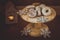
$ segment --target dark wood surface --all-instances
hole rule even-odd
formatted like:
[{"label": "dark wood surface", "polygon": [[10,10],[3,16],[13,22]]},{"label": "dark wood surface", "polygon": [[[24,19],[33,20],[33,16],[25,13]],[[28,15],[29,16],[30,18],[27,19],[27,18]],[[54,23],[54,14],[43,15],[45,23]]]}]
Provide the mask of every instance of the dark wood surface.
[{"label": "dark wood surface", "polygon": [[31,4],[35,2],[43,3],[47,5],[60,5],[60,0],[13,0],[13,2],[17,5],[27,5]]},{"label": "dark wood surface", "polygon": [[60,5],[60,0],[0,0],[0,3],[4,4],[3,5],[9,1],[11,1],[16,5],[27,5],[31,4],[35,2],[43,3],[49,5],[57,5],[55,6]]}]

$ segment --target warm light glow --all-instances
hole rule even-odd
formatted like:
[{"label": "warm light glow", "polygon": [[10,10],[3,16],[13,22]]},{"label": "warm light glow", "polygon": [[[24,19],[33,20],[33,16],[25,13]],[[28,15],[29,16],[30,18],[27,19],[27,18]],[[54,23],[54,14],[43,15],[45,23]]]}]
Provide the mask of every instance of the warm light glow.
[{"label": "warm light glow", "polygon": [[9,20],[14,20],[14,16],[9,16],[9,18],[8,16]]}]

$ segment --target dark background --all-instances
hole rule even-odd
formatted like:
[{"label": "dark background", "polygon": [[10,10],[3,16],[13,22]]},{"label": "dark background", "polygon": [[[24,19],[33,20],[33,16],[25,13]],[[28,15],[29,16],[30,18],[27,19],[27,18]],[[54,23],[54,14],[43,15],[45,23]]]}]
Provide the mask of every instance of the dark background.
[{"label": "dark background", "polygon": [[[45,1],[42,0],[0,0],[0,26],[1,24],[0,29],[1,32],[0,33],[1,38],[0,36],[0,40],[60,40],[60,14],[59,16],[60,12],[59,13],[60,10],[60,9],[59,9],[60,7],[60,1],[60,0],[43,0]],[[19,21],[17,23],[7,24],[5,22],[6,17],[5,19],[6,12],[5,14],[6,4],[10,1],[14,4],[14,7],[17,11],[17,7],[15,6],[25,6],[31,4],[35,2],[43,3],[50,6],[55,6],[53,7],[58,6],[59,6],[59,7],[58,9],[55,10],[59,12],[57,12],[57,14],[56,18],[52,21],[44,24],[47,24],[49,26],[51,33],[51,37],[50,38],[46,38],[40,37],[35,38],[28,36],[21,36],[20,30],[21,30],[29,23],[21,19],[21,18],[18,14],[17,19],[19,19],[15,21]]]}]

